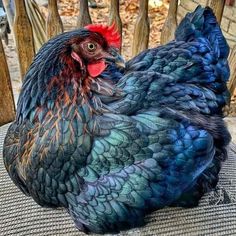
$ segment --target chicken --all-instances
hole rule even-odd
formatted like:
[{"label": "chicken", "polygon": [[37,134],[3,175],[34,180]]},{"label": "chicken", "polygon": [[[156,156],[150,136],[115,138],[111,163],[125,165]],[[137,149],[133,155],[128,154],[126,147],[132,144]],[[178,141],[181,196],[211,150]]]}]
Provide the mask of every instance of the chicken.
[{"label": "chicken", "polygon": [[5,139],[4,150],[4,160],[7,171],[14,182],[25,194],[31,196],[39,205],[47,207],[63,207],[67,209],[79,230],[100,233],[115,232],[144,224],[144,216],[152,211],[168,206],[178,206],[187,207],[196,206],[201,196],[216,186],[222,161],[226,159],[226,147],[230,141],[230,135],[224,123],[222,110],[228,98],[226,83],[229,77],[229,70],[227,59],[229,48],[211,9],[198,7],[193,13],[188,13],[177,29],[174,40],[163,46],[146,50],[122,66],[123,60],[118,51],[120,44],[120,37],[114,26],[89,25],[84,28],[62,34],[50,40],[42,47],[36,56],[25,77],[18,103],[16,120],[10,126]]}]

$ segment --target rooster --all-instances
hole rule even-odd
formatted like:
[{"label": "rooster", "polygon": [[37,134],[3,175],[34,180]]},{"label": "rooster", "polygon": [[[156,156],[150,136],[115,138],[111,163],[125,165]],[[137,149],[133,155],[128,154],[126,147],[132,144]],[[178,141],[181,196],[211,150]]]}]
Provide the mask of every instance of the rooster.
[{"label": "rooster", "polygon": [[229,69],[227,61],[229,48],[211,9],[199,7],[192,13],[188,13],[177,28],[174,40],[163,46],[146,50],[124,64],[123,58],[119,55],[120,37],[114,26],[92,25],[70,32],[63,33],[48,41],[40,50],[36,56],[25,77],[18,103],[16,121],[9,126],[4,145],[4,160],[6,168],[12,180],[25,194],[30,196],[40,205],[46,207],[65,207],[80,231],[102,233],[115,232],[144,224],[144,216],[152,211],[168,206],[192,207],[197,205],[201,196],[216,186],[222,161],[226,159],[226,147],[230,141],[230,135],[223,121],[222,109],[227,102],[228,94],[226,83],[229,77]]}]

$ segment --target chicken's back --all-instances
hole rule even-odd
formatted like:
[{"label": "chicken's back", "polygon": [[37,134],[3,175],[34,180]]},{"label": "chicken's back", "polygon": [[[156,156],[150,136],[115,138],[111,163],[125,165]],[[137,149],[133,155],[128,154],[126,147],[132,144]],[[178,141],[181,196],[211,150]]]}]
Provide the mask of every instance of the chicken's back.
[{"label": "chicken's back", "polygon": [[152,101],[156,100],[155,106],[164,105],[172,106],[177,110],[192,110],[207,115],[222,114],[222,109],[228,101],[229,95],[227,88],[226,83],[229,78],[229,68],[227,60],[229,52],[229,48],[215,17],[211,9],[198,7],[193,13],[189,13],[182,21],[176,31],[176,39],[167,44],[153,49],[149,49],[127,62],[127,74],[131,72],[149,72],[153,71],[169,77],[172,81],[166,81],[166,78],[158,78],[157,84],[162,85],[163,89]]}]

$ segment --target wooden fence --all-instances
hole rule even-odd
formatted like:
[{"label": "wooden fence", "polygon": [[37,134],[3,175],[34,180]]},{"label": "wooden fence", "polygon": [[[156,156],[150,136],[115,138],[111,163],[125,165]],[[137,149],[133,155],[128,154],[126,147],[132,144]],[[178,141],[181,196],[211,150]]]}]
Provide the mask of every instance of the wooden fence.
[{"label": "wooden fence", "polygon": [[[26,8],[24,0],[15,0],[15,9],[14,32],[19,62],[20,66],[21,78],[23,79],[28,67],[29,67],[35,54],[34,39],[30,20],[27,14]],[[1,40],[0,41],[0,121],[0,125],[13,121],[15,116],[15,109],[11,86],[11,82],[4,52]],[[139,0],[139,15],[136,21],[134,34],[134,38],[132,44],[132,54],[133,56],[137,54],[148,47],[149,35],[150,31],[148,13],[148,0]],[[48,10],[49,12],[46,24],[46,30],[48,39],[62,32],[63,32],[63,25],[57,7],[57,0],[49,0]],[[170,0],[170,3],[168,15],[162,30],[161,39],[161,45],[173,39],[175,29],[177,26],[176,14],[177,15],[178,0]],[[119,0],[110,0],[109,24],[115,22],[122,36],[122,22],[119,13]],[[93,22],[89,14],[88,1],[86,0],[80,0],[80,10],[77,23],[77,27],[82,27]],[[221,22],[222,13],[224,8],[225,0],[212,0],[211,5],[217,17],[218,22]],[[235,46],[230,58],[230,63],[236,72],[235,64],[236,52],[236,46]],[[232,73],[233,77],[230,83],[230,91],[233,92],[236,85],[236,74]]]}]

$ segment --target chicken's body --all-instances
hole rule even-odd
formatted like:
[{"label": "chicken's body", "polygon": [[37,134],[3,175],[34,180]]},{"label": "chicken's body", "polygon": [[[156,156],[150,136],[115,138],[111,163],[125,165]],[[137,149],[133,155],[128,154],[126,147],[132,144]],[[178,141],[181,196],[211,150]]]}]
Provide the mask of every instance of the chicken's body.
[{"label": "chicken's body", "polygon": [[[83,76],[83,63],[74,53],[70,54],[80,63],[80,68],[74,67],[75,62],[55,55],[70,38],[87,34],[86,29],[67,33],[51,40],[40,50],[26,76],[18,104],[17,119],[9,128],[4,147],[4,158],[6,167],[12,179],[23,192],[32,196],[36,202],[43,206],[56,207],[62,206],[68,209],[76,224],[81,230],[102,233],[110,231],[116,232],[122,229],[142,225],[144,216],[149,212],[167,206],[195,206],[203,194],[216,185],[221,161],[225,160],[225,148],[231,139],[222,119],[222,109],[227,99],[226,82],[229,76],[229,70],[227,62],[228,46],[210,9],[198,8],[195,12],[186,17],[177,30],[175,40],[164,46],[147,50],[128,62],[125,69],[120,69],[111,63],[98,76],[80,81],[77,77]],[[89,74],[97,74],[97,69]],[[63,60],[67,60],[66,67]]]}]

